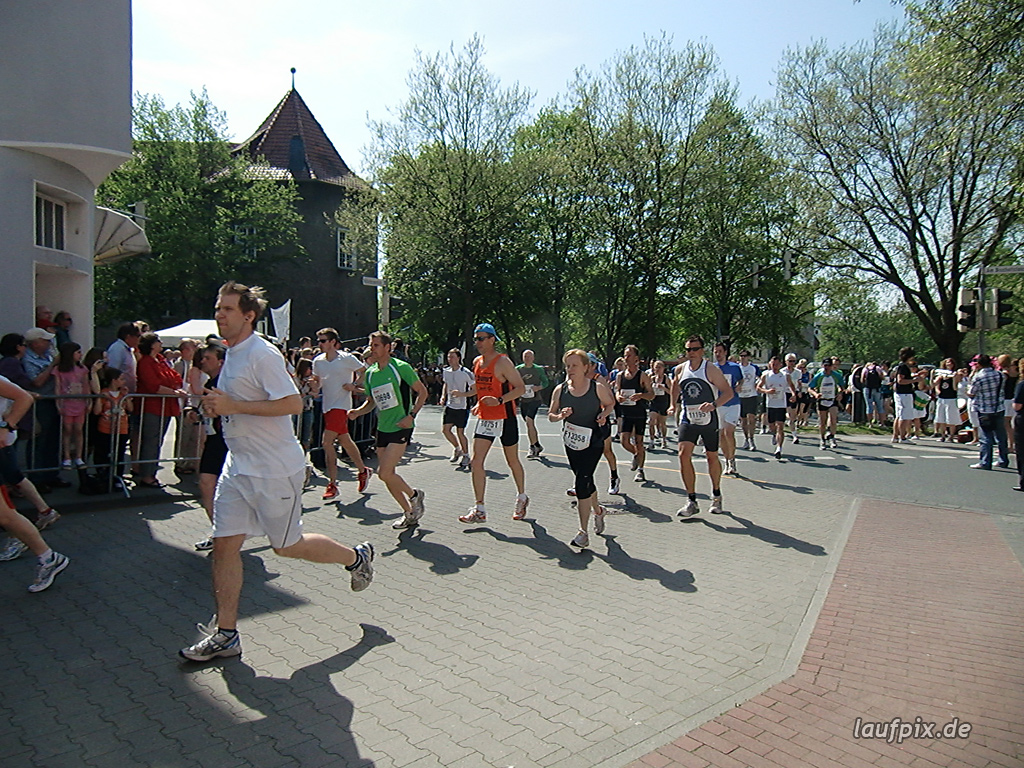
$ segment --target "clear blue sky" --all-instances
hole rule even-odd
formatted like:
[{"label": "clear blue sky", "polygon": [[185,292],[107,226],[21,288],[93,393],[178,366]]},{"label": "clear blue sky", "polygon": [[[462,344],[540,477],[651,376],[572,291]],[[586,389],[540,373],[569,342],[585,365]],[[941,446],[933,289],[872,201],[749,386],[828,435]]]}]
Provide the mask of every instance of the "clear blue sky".
[{"label": "clear blue sky", "polygon": [[206,87],[214,103],[228,114],[232,139],[243,140],[253,132],[291,86],[290,67],[297,67],[296,87],[347,162],[358,174],[364,170],[362,149],[371,141],[366,118],[384,119],[407,98],[406,76],[414,64],[416,48],[429,54],[463,45],[475,32],[484,39],[487,66],[506,86],[516,82],[536,93],[535,109],[564,93],[577,67],[596,71],[617,52],[642,43],[645,35],[670,34],[681,48],[687,41],[707,41],[719,56],[722,73],[739,87],[742,102],[774,95],[774,73],[785,49],[823,39],[835,47],[870,38],[877,23],[902,17],[902,11],[888,0],[611,0],[523,0],[497,3],[489,0],[373,0],[356,4],[325,0],[219,0],[134,0],[134,90],[162,95],[168,104],[188,101],[190,91]]}]

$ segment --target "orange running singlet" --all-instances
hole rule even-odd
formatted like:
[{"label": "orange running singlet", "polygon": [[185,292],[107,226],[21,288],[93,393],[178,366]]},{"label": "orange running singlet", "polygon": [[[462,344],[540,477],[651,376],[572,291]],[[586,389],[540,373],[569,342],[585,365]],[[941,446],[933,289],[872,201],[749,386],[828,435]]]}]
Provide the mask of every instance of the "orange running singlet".
[{"label": "orange running singlet", "polygon": [[[489,396],[500,398],[512,388],[507,381],[499,381],[495,373],[495,367],[499,359],[506,356],[500,354],[495,357],[490,366],[485,367],[482,354],[474,361],[474,373],[476,381],[476,391],[479,402],[483,398]],[[479,418],[486,420],[501,420],[515,417],[514,401],[495,406],[489,406],[479,405]]]}]

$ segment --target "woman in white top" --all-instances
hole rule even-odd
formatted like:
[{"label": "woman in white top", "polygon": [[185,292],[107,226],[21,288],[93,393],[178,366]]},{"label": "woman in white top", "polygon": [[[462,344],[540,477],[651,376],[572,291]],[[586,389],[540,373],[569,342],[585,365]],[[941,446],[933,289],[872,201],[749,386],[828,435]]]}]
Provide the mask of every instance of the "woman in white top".
[{"label": "woman in white top", "polygon": [[[443,418],[443,435],[453,447],[453,454],[450,461],[458,465],[458,469],[466,470],[470,468],[470,459],[465,431],[469,414],[468,399],[475,394],[475,378],[472,372],[462,366],[462,356],[460,350],[452,348],[447,354],[448,366],[443,371],[444,382],[441,399],[445,406]],[[456,432],[453,436],[453,427]]]}]

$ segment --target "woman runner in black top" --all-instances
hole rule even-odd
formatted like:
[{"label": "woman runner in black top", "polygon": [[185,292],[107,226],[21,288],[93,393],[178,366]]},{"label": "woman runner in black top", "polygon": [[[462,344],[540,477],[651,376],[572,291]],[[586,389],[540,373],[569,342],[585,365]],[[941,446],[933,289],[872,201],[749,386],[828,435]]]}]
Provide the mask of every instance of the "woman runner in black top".
[{"label": "woman runner in black top", "polygon": [[594,514],[594,530],[599,536],[604,530],[604,511],[597,502],[594,472],[604,451],[604,426],[609,415],[614,411],[615,399],[607,385],[589,378],[590,358],[584,350],[572,349],[563,356],[567,374],[567,379],[554,390],[549,411],[549,421],[563,423],[563,442],[567,450],[568,461],[575,475],[575,487],[580,525],[580,531],[570,544],[582,549],[589,546],[588,530],[590,517]]}]

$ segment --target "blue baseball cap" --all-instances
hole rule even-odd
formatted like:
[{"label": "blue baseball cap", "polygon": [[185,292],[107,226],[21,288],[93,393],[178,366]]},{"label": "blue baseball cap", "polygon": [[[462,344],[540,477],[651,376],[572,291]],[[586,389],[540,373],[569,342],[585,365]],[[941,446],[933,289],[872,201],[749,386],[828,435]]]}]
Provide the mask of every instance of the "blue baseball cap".
[{"label": "blue baseball cap", "polygon": [[500,343],[501,341],[497,334],[493,325],[489,323],[480,323],[474,328],[474,333],[480,332],[489,334],[495,338],[496,343]]}]

